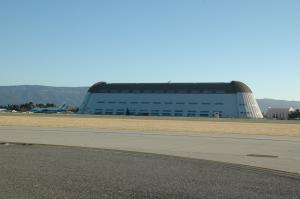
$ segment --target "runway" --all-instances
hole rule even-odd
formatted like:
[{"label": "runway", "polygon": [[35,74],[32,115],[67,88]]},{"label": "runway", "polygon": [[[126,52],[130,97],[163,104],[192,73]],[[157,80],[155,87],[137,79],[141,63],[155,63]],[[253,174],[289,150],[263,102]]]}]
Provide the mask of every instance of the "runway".
[{"label": "runway", "polygon": [[296,173],[300,174],[300,137],[276,136],[249,135],[231,134],[209,134],[201,133],[192,135],[184,132],[147,132],[125,131],[109,129],[105,130],[101,129],[83,129],[61,128],[22,127],[21,127],[0,126],[0,142],[4,143],[8,142],[31,143],[52,145],[73,146],[107,149],[112,149],[151,153],[193,158],[210,160],[247,165]]}]

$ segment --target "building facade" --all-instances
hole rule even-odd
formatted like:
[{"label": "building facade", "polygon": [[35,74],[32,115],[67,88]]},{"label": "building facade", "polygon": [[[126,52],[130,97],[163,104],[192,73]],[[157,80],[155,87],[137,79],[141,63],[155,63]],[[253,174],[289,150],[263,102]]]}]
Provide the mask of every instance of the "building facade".
[{"label": "building facade", "polygon": [[270,119],[287,120],[289,119],[289,114],[293,112],[294,110],[295,112],[295,109],[291,107],[289,108],[273,108],[269,107],[267,112],[266,115],[267,118]]},{"label": "building facade", "polygon": [[171,116],[207,117],[245,118],[251,118],[255,119],[263,117],[259,107],[253,94],[249,87],[241,82],[233,81],[229,83],[123,83],[111,83],[99,82],[90,87],[80,108],[79,112],[83,114],[114,115]]}]

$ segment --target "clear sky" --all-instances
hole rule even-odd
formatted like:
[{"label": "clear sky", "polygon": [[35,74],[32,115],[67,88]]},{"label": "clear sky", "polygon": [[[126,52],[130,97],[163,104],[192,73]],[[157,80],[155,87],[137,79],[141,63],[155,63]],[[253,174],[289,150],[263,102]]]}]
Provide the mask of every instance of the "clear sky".
[{"label": "clear sky", "polygon": [[300,100],[299,88],[300,84],[300,0],[181,0],[35,0],[0,0],[0,85],[16,85],[89,86],[98,81],[119,82],[226,82],[233,80],[240,80],[250,86],[257,98],[271,98],[295,100]]}]

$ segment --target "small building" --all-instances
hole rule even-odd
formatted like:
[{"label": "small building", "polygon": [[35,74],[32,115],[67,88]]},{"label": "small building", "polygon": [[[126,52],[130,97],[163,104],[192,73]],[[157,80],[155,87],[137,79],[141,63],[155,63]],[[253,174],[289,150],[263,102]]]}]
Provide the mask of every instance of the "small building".
[{"label": "small building", "polygon": [[267,112],[266,115],[267,118],[270,119],[287,120],[289,118],[289,114],[294,111],[295,111],[295,109],[291,107],[289,108],[273,108],[269,107]]}]

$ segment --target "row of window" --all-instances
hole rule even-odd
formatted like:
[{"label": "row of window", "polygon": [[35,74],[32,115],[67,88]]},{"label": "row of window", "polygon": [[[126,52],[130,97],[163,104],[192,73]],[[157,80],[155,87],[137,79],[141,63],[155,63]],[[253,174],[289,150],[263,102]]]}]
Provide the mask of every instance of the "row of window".
[{"label": "row of window", "polygon": [[[204,111],[188,110],[190,111],[177,110],[171,111],[173,110],[150,110],[152,111],[146,110],[124,109],[115,109],[117,110],[111,109],[96,109],[95,114],[102,115],[129,115],[148,116],[148,115],[155,116],[197,116],[206,117],[210,116],[210,111]],[[222,115],[222,111],[213,111],[212,113],[218,112],[221,116]]]},{"label": "row of window", "polygon": [[[191,102],[187,103],[183,102],[174,102],[176,103],[170,102],[163,102],[165,103],[159,102],[138,102],[134,101],[130,102],[120,101],[119,102],[111,101],[106,102],[104,101],[99,101],[96,103],[101,104],[128,104],[126,103],[131,104],[163,104],[170,105],[174,104],[181,105],[187,104],[192,105],[196,105],[200,104],[205,105],[211,105],[212,103],[208,102],[196,103],[198,102]],[[214,105],[224,105],[224,103],[220,102],[216,102],[218,103],[213,103]]]},{"label": "row of window", "polygon": [[200,93],[207,94],[223,94],[227,92],[223,90],[218,90],[214,91],[206,90],[202,91],[198,90],[99,90],[98,93],[169,93],[190,94],[196,94]]},{"label": "row of window", "polygon": [[240,114],[250,114],[250,112],[240,112]]}]

